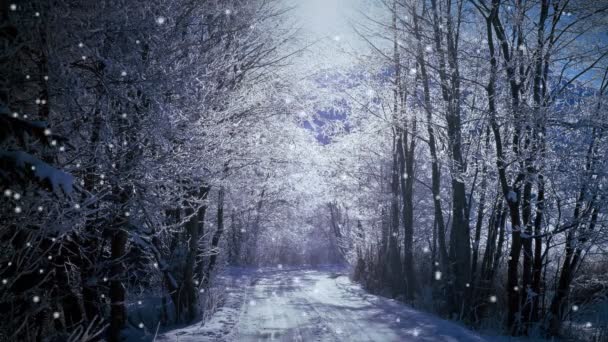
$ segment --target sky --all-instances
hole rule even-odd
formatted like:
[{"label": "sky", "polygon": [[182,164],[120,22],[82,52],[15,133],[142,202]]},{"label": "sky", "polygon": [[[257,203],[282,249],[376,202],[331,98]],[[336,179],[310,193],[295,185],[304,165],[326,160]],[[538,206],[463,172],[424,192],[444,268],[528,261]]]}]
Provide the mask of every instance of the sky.
[{"label": "sky", "polygon": [[297,7],[295,12],[304,29],[315,36],[322,37],[324,36],[332,38],[342,36],[348,36],[350,32],[348,21],[353,15],[356,8],[360,4],[361,0],[291,0]]},{"label": "sky", "polygon": [[361,51],[368,48],[365,42],[357,36],[352,27],[352,23],[362,20],[359,11],[367,11],[379,6],[372,6],[373,0],[284,0],[287,5],[295,7],[292,14],[297,24],[302,30],[302,35],[306,41],[313,41],[317,42],[311,49],[315,63],[321,63],[326,68],[338,67],[351,64],[353,61],[352,57],[343,52]]}]

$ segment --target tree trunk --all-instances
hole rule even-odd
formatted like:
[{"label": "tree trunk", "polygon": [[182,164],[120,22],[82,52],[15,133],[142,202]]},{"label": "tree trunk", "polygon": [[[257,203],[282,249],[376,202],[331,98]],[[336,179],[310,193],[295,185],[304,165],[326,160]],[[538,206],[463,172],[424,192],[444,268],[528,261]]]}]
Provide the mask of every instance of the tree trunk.
[{"label": "tree trunk", "polygon": [[394,296],[398,295],[402,289],[401,283],[402,279],[402,268],[398,236],[399,238],[399,216],[400,212],[399,207],[399,163],[397,149],[402,140],[399,138],[393,140],[393,164],[391,182],[391,207],[390,211],[391,219],[389,241],[389,249],[387,267],[387,275],[390,281],[390,285]]},{"label": "tree trunk", "polygon": [[[595,228],[599,212],[598,208],[595,204],[595,198],[588,203],[588,208],[592,208],[590,221],[586,230],[583,229],[585,225],[583,221],[587,213],[583,212],[584,203],[587,195],[588,183],[592,182],[589,178],[588,182],[583,183],[579,192],[573,215],[573,219],[576,224],[567,234],[565,249],[565,256],[557,287],[550,308],[551,316],[550,314],[548,331],[551,336],[558,336],[565,307],[565,302],[570,290],[570,286],[576,270],[581,259],[581,255],[583,251],[583,245],[587,239],[586,235]],[[594,169],[597,153],[595,145],[597,139],[596,130],[594,129],[592,135],[592,139],[589,145],[586,157],[585,170],[590,178]],[[575,241],[575,234],[578,234],[578,241]]]},{"label": "tree trunk", "polygon": [[122,259],[126,252],[126,246],[128,238],[128,233],[123,229],[119,229],[114,234],[111,241],[111,251],[112,265],[111,269],[112,275],[109,294],[111,304],[110,321],[110,325],[107,339],[111,342],[117,342],[121,341],[121,332],[125,325],[127,316],[125,305],[125,289],[123,284],[125,268]]},{"label": "tree trunk", "polygon": [[220,187],[218,194],[217,213],[217,228],[212,238],[211,245],[211,253],[207,269],[202,279],[203,285],[206,287],[209,283],[211,275],[215,267],[217,259],[219,252],[219,243],[224,230],[224,188]]},{"label": "tree trunk", "polygon": [[428,143],[431,156],[432,182],[432,191],[434,208],[434,212],[437,228],[437,236],[439,253],[438,254],[442,272],[447,273],[448,269],[448,259],[447,246],[445,238],[446,233],[445,222],[443,216],[441,200],[441,174],[437,152],[436,141],[432,113],[432,109],[429,80],[424,57],[424,51],[420,29],[418,22],[418,16],[415,6],[412,6],[412,13],[414,24],[414,30],[415,36],[418,42],[416,49],[417,54],[416,60],[421,76],[421,80],[423,87],[424,107],[427,121]]},{"label": "tree trunk", "polygon": [[[480,161],[484,164],[481,169],[482,176],[480,193],[480,197],[478,202],[476,223],[471,266],[471,272],[470,289],[475,289],[474,284],[477,284],[477,277],[478,261],[481,237],[481,232],[483,224],[485,203],[486,199],[487,183],[487,166],[484,161]],[[486,136],[484,150],[484,155],[487,155],[489,147],[490,134],[489,129],[486,132]],[[486,250],[487,251],[491,243],[494,244],[496,240],[492,241],[492,235],[488,233],[488,242]]]},{"label": "tree trunk", "polygon": [[[197,258],[199,254],[199,245],[201,224],[204,220],[207,204],[202,204],[195,213],[195,209],[189,206],[185,209],[186,216],[191,216],[184,228],[187,234],[188,240],[188,250],[185,262],[182,280],[178,290],[177,296],[178,300],[174,304],[176,308],[176,320],[186,322],[192,322],[198,315],[198,299],[195,281],[196,278],[195,269],[197,265]],[[202,186],[199,191],[198,196],[200,200],[206,200],[210,187],[206,186]]]},{"label": "tree trunk", "polygon": [[[506,171],[506,163],[499,126],[497,122],[495,98],[496,94],[495,84],[497,73],[497,63],[492,30],[494,27],[505,62],[505,68],[510,86],[512,105],[517,126],[519,107],[519,85],[515,78],[515,70],[510,55],[509,45],[507,41],[498,15],[499,1],[493,0],[491,13],[486,19],[486,23],[491,67],[489,81],[487,88],[490,124],[495,138],[496,152],[496,162],[501,189],[509,210],[512,227],[511,232],[512,240],[507,269],[507,286],[508,302],[507,325],[513,335],[519,331],[520,324],[520,296],[518,280],[518,266],[522,248],[521,233],[521,219],[519,210],[521,195],[517,185],[524,178],[519,174],[512,188],[508,183]],[[512,147],[515,155],[519,155],[519,134],[516,126],[514,134]]]},{"label": "tree trunk", "polygon": [[413,226],[414,222],[413,199],[413,190],[414,170],[413,166],[415,145],[413,136],[410,147],[408,149],[407,134],[405,131],[401,133],[403,137],[403,143],[399,145],[399,154],[401,193],[403,204],[403,208],[402,217],[404,229],[404,268],[406,285],[405,292],[407,301],[413,301],[417,291],[417,285],[413,257],[413,237],[414,231]]}]

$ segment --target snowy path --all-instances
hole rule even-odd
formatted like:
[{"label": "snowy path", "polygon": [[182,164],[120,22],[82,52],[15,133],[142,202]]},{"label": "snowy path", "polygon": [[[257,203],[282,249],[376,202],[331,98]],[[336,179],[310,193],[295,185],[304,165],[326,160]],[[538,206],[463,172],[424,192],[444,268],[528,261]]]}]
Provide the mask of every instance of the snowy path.
[{"label": "snowy path", "polygon": [[419,312],[392,300],[368,294],[346,277],[329,271],[309,270],[291,270],[287,271],[265,271],[257,272],[253,281],[240,292],[247,297],[231,325],[223,318],[224,328],[229,330],[220,335],[210,336],[208,329],[223,329],[212,319],[206,328],[190,327],[164,335],[157,341],[235,341],[380,341],[486,341],[476,334],[456,324]]}]

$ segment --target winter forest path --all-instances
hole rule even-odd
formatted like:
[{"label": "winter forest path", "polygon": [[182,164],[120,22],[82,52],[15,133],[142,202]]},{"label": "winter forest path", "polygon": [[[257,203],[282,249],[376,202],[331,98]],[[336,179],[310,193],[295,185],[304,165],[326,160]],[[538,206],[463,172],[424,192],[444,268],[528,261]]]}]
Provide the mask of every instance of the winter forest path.
[{"label": "winter forest path", "polygon": [[[444,341],[448,342],[473,341],[486,341],[476,334],[454,323],[415,310],[396,301],[368,294],[356,284],[352,283],[345,275],[329,270],[259,270],[251,275],[251,281],[241,283],[245,287],[238,291],[243,296],[242,305],[231,323],[222,318],[216,323],[213,318],[203,329],[191,327],[162,336],[160,341],[239,341],[353,341]],[[209,328],[216,330],[214,334],[210,334]],[[218,329],[225,331],[218,334]]]}]

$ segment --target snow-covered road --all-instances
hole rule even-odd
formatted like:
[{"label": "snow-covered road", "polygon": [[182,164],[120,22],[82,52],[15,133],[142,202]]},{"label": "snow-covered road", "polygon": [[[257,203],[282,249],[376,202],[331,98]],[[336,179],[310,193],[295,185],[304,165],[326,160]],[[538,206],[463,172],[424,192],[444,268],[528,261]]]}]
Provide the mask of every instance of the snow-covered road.
[{"label": "snow-covered road", "polygon": [[[483,338],[459,325],[419,312],[392,300],[368,294],[345,276],[328,270],[268,270],[255,273],[248,285],[242,288],[244,299],[240,308],[232,316],[232,324],[220,314],[218,319],[222,320],[223,326],[213,318],[205,328],[191,327],[167,334],[158,340],[163,341],[346,341],[485,341]],[[222,333],[209,334],[211,329],[227,329]]]}]

